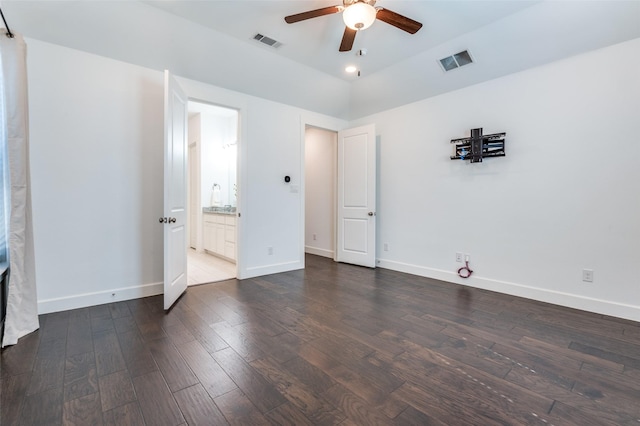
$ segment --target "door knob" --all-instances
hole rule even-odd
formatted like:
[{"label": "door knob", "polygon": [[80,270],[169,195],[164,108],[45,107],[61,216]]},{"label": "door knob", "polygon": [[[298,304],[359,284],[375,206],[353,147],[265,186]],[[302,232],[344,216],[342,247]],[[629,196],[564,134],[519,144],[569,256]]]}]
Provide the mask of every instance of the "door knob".
[{"label": "door knob", "polygon": [[178,220],[176,218],[169,218],[169,223],[174,223]]},{"label": "door knob", "polygon": [[374,216],[375,213],[373,212],[368,212],[368,216]]},{"label": "door knob", "polygon": [[166,217],[162,217],[160,218],[159,219],[159,223],[167,223],[167,221],[168,221]]}]

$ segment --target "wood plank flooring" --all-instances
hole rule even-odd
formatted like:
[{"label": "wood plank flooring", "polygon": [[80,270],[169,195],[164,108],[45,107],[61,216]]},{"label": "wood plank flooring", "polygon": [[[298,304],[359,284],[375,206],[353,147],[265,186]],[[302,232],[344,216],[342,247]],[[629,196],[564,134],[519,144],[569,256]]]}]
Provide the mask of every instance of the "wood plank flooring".
[{"label": "wood plank flooring", "polygon": [[309,254],[306,269],[241,281],[232,280],[189,288],[170,313],[163,312],[161,296],[42,315],[41,329],[2,351],[0,378],[0,424],[8,425],[378,425],[640,425],[640,323],[593,314],[385,270],[354,267]]}]

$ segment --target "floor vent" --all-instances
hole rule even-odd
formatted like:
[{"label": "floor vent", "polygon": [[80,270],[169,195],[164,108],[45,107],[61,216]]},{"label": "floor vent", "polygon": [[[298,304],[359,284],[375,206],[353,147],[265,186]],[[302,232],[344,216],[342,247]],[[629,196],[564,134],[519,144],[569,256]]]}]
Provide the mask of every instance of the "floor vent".
[{"label": "floor vent", "polygon": [[271,47],[276,48],[281,47],[282,43],[269,37],[263,35],[259,33],[258,33],[252,38],[258,41]]},{"label": "floor vent", "polygon": [[469,52],[466,50],[455,54],[441,59],[439,61],[444,71],[449,71],[463,66],[474,62]]}]

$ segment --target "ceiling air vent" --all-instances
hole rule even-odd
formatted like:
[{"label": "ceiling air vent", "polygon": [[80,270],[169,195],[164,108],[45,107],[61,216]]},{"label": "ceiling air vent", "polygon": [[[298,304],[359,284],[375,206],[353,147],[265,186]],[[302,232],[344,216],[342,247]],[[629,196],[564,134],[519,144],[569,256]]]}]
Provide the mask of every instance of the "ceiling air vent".
[{"label": "ceiling air vent", "polygon": [[439,60],[440,63],[444,71],[450,71],[468,64],[473,63],[473,59],[467,50],[466,50],[447,57]]},{"label": "ceiling air vent", "polygon": [[257,33],[253,38],[253,39],[258,41],[271,47],[276,48],[280,47],[283,44],[269,37],[263,35],[259,33]]}]

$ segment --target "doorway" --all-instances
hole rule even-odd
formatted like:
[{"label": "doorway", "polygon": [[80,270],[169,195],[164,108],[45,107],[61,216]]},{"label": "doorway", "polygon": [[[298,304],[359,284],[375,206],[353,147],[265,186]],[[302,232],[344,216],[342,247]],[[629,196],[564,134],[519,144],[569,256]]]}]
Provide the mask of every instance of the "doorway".
[{"label": "doorway", "polygon": [[332,258],[336,261],[374,268],[376,263],[376,178],[377,144],[374,123],[362,126],[341,130],[337,132],[306,125],[304,136],[305,203],[304,252]]},{"label": "doorway", "polygon": [[305,166],[305,253],[312,254],[335,259],[336,236],[337,143],[338,133],[333,131],[306,125],[304,138]]},{"label": "doorway", "polygon": [[188,108],[189,115],[188,134],[189,147],[188,176],[188,219],[187,264],[188,286],[237,278],[237,234],[236,230],[237,182],[237,147],[239,135],[239,114],[238,110],[195,101],[189,101]]}]

